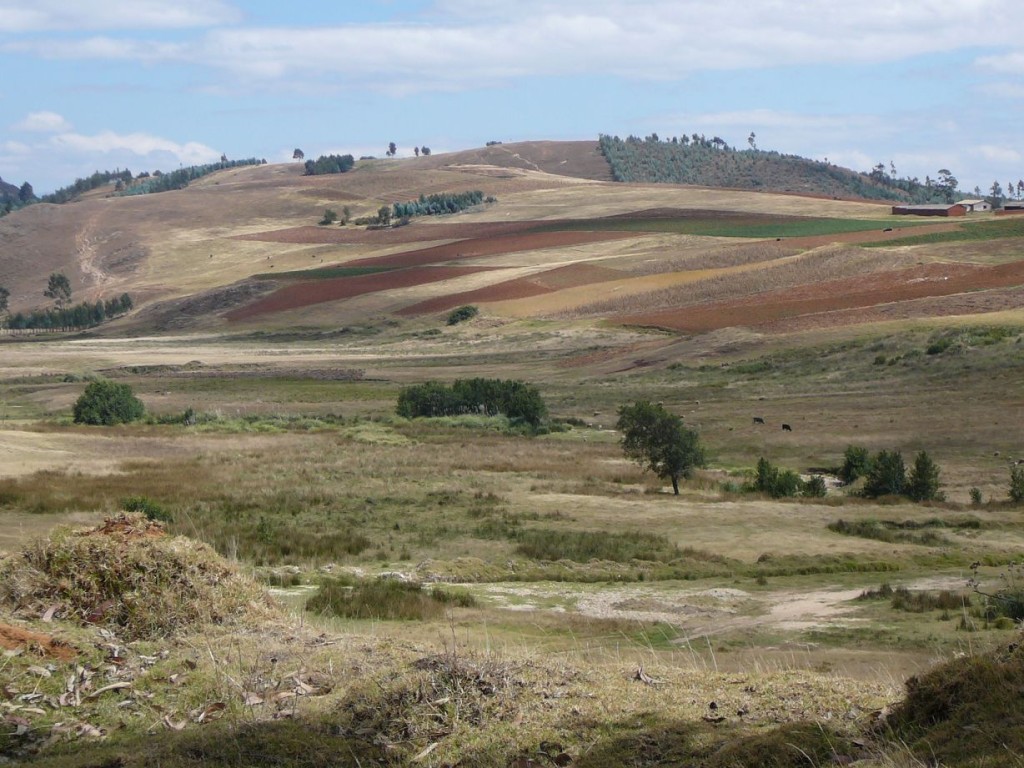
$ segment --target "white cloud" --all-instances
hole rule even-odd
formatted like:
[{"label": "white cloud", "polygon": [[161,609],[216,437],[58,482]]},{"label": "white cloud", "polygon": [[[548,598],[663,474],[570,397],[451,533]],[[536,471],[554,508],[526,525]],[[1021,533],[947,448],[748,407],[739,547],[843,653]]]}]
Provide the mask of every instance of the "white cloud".
[{"label": "white cloud", "polygon": [[[394,90],[444,90],[489,85],[515,77],[588,74],[667,80],[701,71],[773,66],[883,62],[977,46],[1014,45],[1024,36],[1024,19],[1015,0],[963,0],[957,4],[928,0],[862,0],[854,5],[842,0],[522,0],[512,3],[489,0],[439,0],[412,22],[325,25],[307,28],[223,26],[184,43],[158,45],[100,37],[83,41],[34,41],[20,44],[40,56],[109,59],[180,60],[217,69],[254,84],[300,80]],[[116,3],[109,0],[99,4],[109,25],[113,9],[151,19],[151,26],[222,21],[234,15],[225,4],[209,6],[199,0],[186,3]],[[1013,56],[979,59],[979,67],[1015,66]],[[102,19],[96,19],[82,29],[101,29]],[[0,0],[0,11],[16,4]],[[181,4],[181,19],[170,12]]]},{"label": "white cloud", "polygon": [[1024,51],[1019,51],[1001,55],[986,56],[978,58],[975,63],[981,68],[1004,74],[1017,74],[1024,75]]},{"label": "white cloud", "polygon": [[104,36],[98,36],[77,40],[58,41],[50,40],[37,40],[13,42],[0,46],[0,51],[12,53],[31,54],[45,59],[135,61],[146,62],[166,62],[184,58],[187,47],[182,44],[151,41],[118,39]]},{"label": "white cloud", "polygon": [[[678,2],[616,2],[577,3],[532,2],[485,6],[483,11],[454,2],[443,5],[454,15],[431,24],[384,24],[325,27],[313,29],[231,28],[212,31],[192,52],[200,61],[249,77],[336,76],[374,82],[412,78],[424,88],[526,75],[597,73],[655,79],[672,78],[701,70],[820,63],[889,61],[959,47],[1012,39],[1012,29],[992,29],[992,15],[1009,6],[1007,0],[981,0],[974,9],[917,3],[865,2],[834,15],[832,4],[805,0],[785,4],[731,0]],[[1008,24],[1021,32],[1022,24]]]},{"label": "white cloud", "polygon": [[1021,152],[1014,148],[987,144],[975,146],[971,150],[971,154],[977,155],[988,161],[1008,166],[1019,166],[1024,156]]},{"label": "white cloud", "polygon": [[16,130],[28,132],[49,133],[69,132],[72,126],[64,117],[56,113],[48,111],[32,112],[12,128]]},{"label": "white cloud", "polygon": [[221,0],[95,0],[72,2],[65,0],[34,0],[30,9],[24,0],[0,0],[0,32],[13,32],[17,33],[62,30],[128,29],[154,29],[200,27],[234,22],[241,18],[241,14],[229,4]]},{"label": "white cloud", "polygon": [[29,155],[33,151],[31,146],[22,142],[12,141],[7,141],[0,144],[0,149],[5,153],[17,155]]},{"label": "white cloud", "polygon": [[51,138],[50,143],[52,147],[72,153],[90,155],[101,154],[131,154],[140,158],[155,159],[166,157],[173,158],[178,164],[191,165],[213,162],[219,159],[221,153],[203,144],[196,142],[189,142],[182,144],[163,138],[143,133],[119,134],[112,131],[104,131],[92,136],[74,133],[64,133]]}]

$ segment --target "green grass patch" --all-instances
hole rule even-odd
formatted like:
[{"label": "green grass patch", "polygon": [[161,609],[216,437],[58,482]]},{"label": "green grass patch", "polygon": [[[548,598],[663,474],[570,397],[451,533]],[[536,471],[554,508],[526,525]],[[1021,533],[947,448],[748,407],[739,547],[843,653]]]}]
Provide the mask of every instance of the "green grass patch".
[{"label": "green grass patch", "polygon": [[661,535],[639,532],[567,531],[548,529],[533,529],[519,532],[516,536],[517,540],[516,553],[540,561],[569,560],[584,563],[594,559],[622,563],[637,560],[668,563],[684,557],[684,551]]},{"label": "green grass patch", "polygon": [[571,221],[562,221],[538,228],[533,231],[616,231],[684,234],[713,237],[757,238],[802,237],[879,230],[887,226],[898,228],[920,226],[922,222],[885,222],[868,220],[786,216],[759,216],[738,213],[733,215],[723,214],[716,215],[672,218],[631,219],[625,218],[590,219]]},{"label": "green grass patch", "polygon": [[828,524],[827,529],[840,534],[876,540],[891,543],[907,543],[928,546],[946,546],[953,543],[947,538],[936,532],[936,529],[971,529],[976,530],[981,527],[980,521],[973,519],[949,522],[935,518],[924,521],[894,521],[870,519],[857,521],[837,520]]},{"label": "green grass patch", "polygon": [[[1024,217],[1006,217],[1008,218],[976,222],[963,223],[960,229],[948,232],[942,232],[907,236],[899,240],[899,245],[914,245],[933,244],[953,242],[976,242],[1012,238],[1024,237]],[[892,246],[892,241],[862,244],[866,247],[879,247]]]}]

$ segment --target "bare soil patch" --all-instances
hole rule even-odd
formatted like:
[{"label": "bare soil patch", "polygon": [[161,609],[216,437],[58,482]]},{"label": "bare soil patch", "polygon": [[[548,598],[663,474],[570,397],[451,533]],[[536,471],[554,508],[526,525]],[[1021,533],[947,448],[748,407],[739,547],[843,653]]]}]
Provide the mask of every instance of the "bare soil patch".
[{"label": "bare soil patch", "polygon": [[71,661],[77,656],[77,651],[69,645],[46,634],[26,630],[7,624],[0,623],[0,648],[11,651],[22,651],[62,661]]}]

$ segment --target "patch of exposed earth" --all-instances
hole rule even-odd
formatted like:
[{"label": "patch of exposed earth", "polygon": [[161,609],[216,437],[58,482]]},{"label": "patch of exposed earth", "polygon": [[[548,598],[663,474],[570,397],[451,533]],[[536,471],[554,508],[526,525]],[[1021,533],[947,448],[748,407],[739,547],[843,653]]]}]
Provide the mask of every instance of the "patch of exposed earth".
[{"label": "patch of exposed earth", "polygon": [[[755,593],[735,588],[675,589],[666,584],[637,584],[607,588],[579,587],[563,584],[538,583],[534,584],[494,584],[483,586],[486,595],[497,607],[519,611],[575,612],[590,618],[669,624],[683,631],[689,639],[758,628],[785,631],[800,631],[851,622],[850,614],[860,607],[853,601],[870,585],[854,588],[827,587],[808,591],[791,590]],[[939,577],[915,580],[902,585],[911,590],[952,590],[964,587],[964,579],[956,577]]]}]

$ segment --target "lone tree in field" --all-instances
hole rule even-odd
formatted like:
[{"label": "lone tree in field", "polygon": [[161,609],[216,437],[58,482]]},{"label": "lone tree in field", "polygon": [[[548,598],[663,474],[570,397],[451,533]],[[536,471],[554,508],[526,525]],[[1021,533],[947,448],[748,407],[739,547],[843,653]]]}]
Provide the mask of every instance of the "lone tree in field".
[{"label": "lone tree in field", "polygon": [[697,433],[684,427],[681,418],[665,410],[663,406],[653,404],[648,401],[638,401],[634,405],[621,407],[616,427],[622,434],[621,444],[624,454],[645,469],[654,472],[659,478],[671,480],[674,494],[679,495],[679,479],[690,477],[694,469],[705,465],[705,453]]},{"label": "lone tree in field", "polygon": [[145,411],[144,406],[140,400],[134,396],[129,385],[105,380],[91,382],[73,406],[73,419],[75,423],[110,426],[121,423],[128,423],[142,418]]},{"label": "lone tree in field", "polygon": [[43,295],[55,301],[57,308],[62,309],[66,304],[70,302],[72,295],[72,289],[69,279],[63,273],[57,272],[49,275],[47,287],[44,291]]},{"label": "lone tree in field", "polygon": [[10,294],[8,290],[2,286],[0,286],[0,315],[7,312],[9,304],[9,296]]},{"label": "lone tree in field", "polygon": [[299,148],[295,148],[293,152],[292,160],[303,160],[305,156],[303,151]]},{"label": "lone tree in field", "polygon": [[925,451],[921,451],[915,458],[915,462],[910,472],[905,491],[908,497],[915,501],[929,501],[941,499],[939,488],[940,469]]},{"label": "lone tree in field", "polygon": [[872,461],[862,493],[865,497],[872,498],[889,495],[901,495],[905,493],[906,487],[906,471],[904,461],[900,452],[883,450],[878,453]]},{"label": "lone tree in field", "polygon": [[1017,504],[1024,503],[1024,467],[1016,466],[1010,469],[1010,476],[1009,497],[1012,502]]}]

